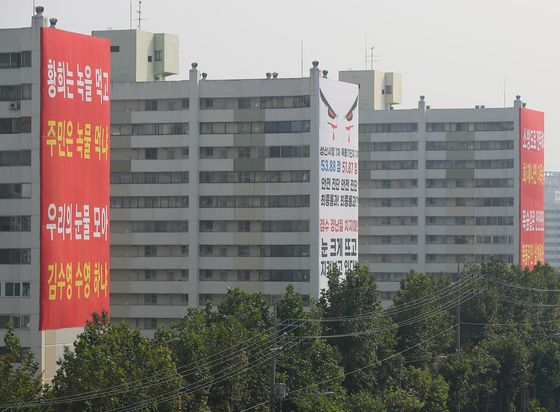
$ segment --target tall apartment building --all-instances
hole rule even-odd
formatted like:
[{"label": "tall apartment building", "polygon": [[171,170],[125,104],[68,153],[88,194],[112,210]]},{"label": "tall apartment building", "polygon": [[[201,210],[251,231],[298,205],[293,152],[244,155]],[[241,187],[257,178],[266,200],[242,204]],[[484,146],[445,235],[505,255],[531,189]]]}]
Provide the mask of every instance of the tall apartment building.
[{"label": "tall apartment building", "polygon": [[545,172],[545,259],[549,264],[557,269],[560,269],[560,172]]},{"label": "tall apartment building", "polygon": [[[403,278],[412,268],[418,272],[456,274],[459,261],[479,263],[494,255],[510,264],[519,263],[532,265],[538,260],[543,261],[543,229],[543,196],[544,182],[543,159],[544,139],[542,113],[526,110],[519,97],[510,108],[431,109],[421,95],[417,109],[374,111],[360,103],[360,160],[359,164],[360,204],[359,260],[376,275],[384,304],[388,305]],[[340,78],[360,85],[360,90],[371,87],[371,76],[354,72],[341,72]],[[539,120],[527,126],[526,116],[536,116]],[[527,192],[540,201],[536,205],[527,200]],[[538,238],[526,241],[526,236]]]},{"label": "tall apartment building", "polygon": [[[99,257],[98,244],[103,243],[108,257],[109,245],[101,230],[101,209],[98,204],[89,203],[92,195],[98,203],[104,200],[99,188],[106,186],[106,204],[109,199],[109,183],[92,185],[90,176],[109,179],[108,147],[109,117],[109,84],[108,71],[103,75],[98,53],[105,53],[107,69],[109,65],[109,42],[89,36],[84,36],[55,29],[56,19],[51,19],[51,29],[42,13],[43,7],[38,6],[30,28],[0,29],[0,334],[10,322],[20,339],[23,357],[31,350],[35,353],[45,379],[53,378],[56,368],[56,359],[62,355],[64,346],[72,343],[93,311],[109,307],[106,265],[101,260],[89,261],[90,257]],[[92,107],[101,108],[106,118],[106,128],[100,123],[90,124],[101,119]],[[102,287],[102,294],[107,294],[105,305],[97,305],[96,296]],[[106,161],[105,172],[96,159],[97,151]],[[101,78],[93,80],[91,75],[99,74]],[[105,228],[107,219],[102,219]]]}]

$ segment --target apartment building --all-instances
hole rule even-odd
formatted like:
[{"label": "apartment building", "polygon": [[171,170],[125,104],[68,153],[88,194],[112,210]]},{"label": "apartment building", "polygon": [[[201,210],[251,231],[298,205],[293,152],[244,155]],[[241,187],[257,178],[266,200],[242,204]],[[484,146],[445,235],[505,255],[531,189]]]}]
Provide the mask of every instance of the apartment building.
[{"label": "apartment building", "polygon": [[[105,54],[105,67],[109,69],[109,41],[57,30],[53,18],[50,27],[40,5],[29,28],[0,29],[0,331],[11,324],[20,340],[22,359],[31,350],[35,353],[45,379],[52,379],[56,370],[56,359],[62,355],[64,346],[72,344],[93,312],[109,308],[108,283],[108,261],[109,245],[107,233],[109,192],[109,76],[97,56]],[[105,115],[106,126],[99,114]]]},{"label": "apartment building", "polygon": [[560,172],[545,172],[545,259],[549,264],[557,269],[560,268]]},{"label": "apartment building", "polygon": [[[359,261],[376,275],[384,304],[388,305],[399,287],[399,283],[412,268],[418,272],[456,275],[459,262],[482,262],[494,255],[510,264],[519,263],[531,266],[538,261],[543,261],[543,201],[544,177],[543,162],[544,138],[542,113],[529,111],[519,98],[509,108],[432,109],[421,95],[417,109],[374,111],[360,103],[360,159],[359,166],[360,202]],[[371,86],[371,75],[342,71],[338,78],[361,85],[360,90]],[[526,116],[536,116],[536,123],[527,126]]]}]

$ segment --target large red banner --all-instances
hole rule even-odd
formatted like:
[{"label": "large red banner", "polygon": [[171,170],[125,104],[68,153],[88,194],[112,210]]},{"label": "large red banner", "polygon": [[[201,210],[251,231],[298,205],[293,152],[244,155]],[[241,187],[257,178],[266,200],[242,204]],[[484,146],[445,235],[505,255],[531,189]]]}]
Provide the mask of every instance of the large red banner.
[{"label": "large red banner", "polygon": [[544,263],[544,131],[544,113],[521,108],[520,113],[520,243],[520,263],[522,268],[528,266],[531,270],[537,262]]},{"label": "large red banner", "polygon": [[83,326],[94,311],[109,310],[109,206],[110,160],[109,156],[110,98],[110,41],[51,28],[43,28],[41,32],[41,113],[40,128],[41,200],[40,211],[41,233],[40,282],[40,330]]}]

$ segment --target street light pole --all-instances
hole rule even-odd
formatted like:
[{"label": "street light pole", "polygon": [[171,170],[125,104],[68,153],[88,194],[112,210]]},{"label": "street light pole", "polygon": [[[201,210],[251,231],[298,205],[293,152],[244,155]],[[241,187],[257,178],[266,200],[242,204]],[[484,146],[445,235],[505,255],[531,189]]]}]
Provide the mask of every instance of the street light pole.
[{"label": "street light pole", "polygon": [[276,350],[277,328],[277,310],[276,303],[279,301],[275,301],[273,304],[273,331],[271,349],[271,375],[270,398],[270,412],[276,412],[276,408],[275,379],[275,368]]},{"label": "street light pole", "polygon": [[456,331],[456,352],[460,352],[461,341],[460,336],[460,327],[461,319],[460,315],[461,303],[461,291],[460,268],[460,264],[461,260],[465,261],[467,257],[463,257],[458,259],[457,264],[457,275],[458,289],[457,293],[458,297],[458,301],[456,309],[456,324],[457,322]]}]

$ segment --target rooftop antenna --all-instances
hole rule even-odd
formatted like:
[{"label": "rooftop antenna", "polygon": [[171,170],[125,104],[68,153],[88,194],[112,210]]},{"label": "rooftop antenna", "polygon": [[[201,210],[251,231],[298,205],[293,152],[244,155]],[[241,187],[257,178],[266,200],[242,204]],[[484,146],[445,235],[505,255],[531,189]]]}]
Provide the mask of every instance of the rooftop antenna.
[{"label": "rooftop antenna", "polygon": [[378,57],[380,56],[374,54],[374,51],[375,47],[370,47],[368,50],[367,41],[367,37],[366,35],[366,39],[365,68],[367,71],[368,67],[368,62],[371,62],[371,70],[374,70],[374,62],[379,61]]},{"label": "rooftop antenna", "polygon": [[141,21],[144,20],[148,20],[141,17],[142,13],[141,8],[142,1],[139,1],[138,12],[137,10],[138,16],[138,27],[137,25],[138,30],[141,30]]}]

